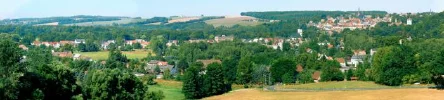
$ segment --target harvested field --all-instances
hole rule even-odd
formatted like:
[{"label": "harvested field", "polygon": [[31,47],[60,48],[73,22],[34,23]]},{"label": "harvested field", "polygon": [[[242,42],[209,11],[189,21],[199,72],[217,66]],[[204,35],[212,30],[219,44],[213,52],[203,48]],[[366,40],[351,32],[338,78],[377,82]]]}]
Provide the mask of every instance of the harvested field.
[{"label": "harvested field", "polygon": [[249,26],[253,26],[258,25],[263,23],[264,22],[260,22],[257,20],[258,19],[253,17],[247,16],[225,16],[225,18],[217,19],[215,19],[204,21],[208,24],[210,24],[216,27],[223,26],[230,27],[234,25],[235,25],[239,24],[237,25]]},{"label": "harvested field", "polygon": [[238,90],[228,93],[222,95],[205,98],[207,100],[444,100],[444,90],[428,89],[392,89],[374,90],[352,91],[337,91],[315,92],[270,92],[264,91],[257,89],[241,89],[243,90]]}]

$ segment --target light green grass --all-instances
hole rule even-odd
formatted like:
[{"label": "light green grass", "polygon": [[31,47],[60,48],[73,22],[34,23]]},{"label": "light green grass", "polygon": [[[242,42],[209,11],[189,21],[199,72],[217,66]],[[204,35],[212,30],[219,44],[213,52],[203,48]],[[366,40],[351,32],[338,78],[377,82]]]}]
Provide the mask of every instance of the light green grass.
[{"label": "light green grass", "polygon": [[[147,57],[148,53],[152,51],[149,50],[137,50],[133,51],[122,51],[122,54],[126,55],[128,59],[141,59]],[[109,51],[101,51],[97,52],[77,52],[83,56],[90,57],[94,60],[105,60],[107,59],[109,55]]]},{"label": "light green grass", "polygon": [[165,100],[182,100],[186,98],[182,92],[182,82],[174,81],[158,80],[154,80],[159,83],[156,85],[150,85],[149,87],[149,91],[163,91],[165,98]]}]

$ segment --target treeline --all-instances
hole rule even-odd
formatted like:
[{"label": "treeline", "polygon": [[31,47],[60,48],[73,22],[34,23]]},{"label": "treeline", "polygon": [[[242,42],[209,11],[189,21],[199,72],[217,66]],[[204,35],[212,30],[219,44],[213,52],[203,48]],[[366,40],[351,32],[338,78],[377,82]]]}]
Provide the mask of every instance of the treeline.
[{"label": "treeline", "polygon": [[[164,98],[162,91],[150,92],[148,90],[148,86],[153,84],[153,78],[139,78],[135,76],[130,68],[138,64],[128,60],[119,50],[110,50],[110,57],[104,63],[100,62],[93,62],[81,60],[72,60],[72,58],[65,58],[53,57],[49,49],[37,47],[24,51],[18,47],[18,44],[6,38],[0,41],[0,98],[9,100],[10,99],[44,99],[48,100],[55,99],[74,99],[78,100],[87,99],[128,99],[132,100],[136,99],[153,100],[159,100]],[[126,65],[131,62],[131,67]]]}]

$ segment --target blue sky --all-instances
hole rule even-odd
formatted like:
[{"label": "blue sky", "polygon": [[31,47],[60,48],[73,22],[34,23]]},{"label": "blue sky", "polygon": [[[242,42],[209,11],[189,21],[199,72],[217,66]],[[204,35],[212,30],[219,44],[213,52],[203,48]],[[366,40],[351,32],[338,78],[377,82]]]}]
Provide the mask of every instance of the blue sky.
[{"label": "blue sky", "polygon": [[85,15],[121,16],[140,17],[166,16],[179,15],[187,16],[206,15],[239,15],[240,12],[251,11],[277,11],[300,10],[357,10],[359,7],[362,10],[382,10],[392,12],[425,12],[431,9],[436,12],[440,12],[444,10],[444,0],[0,0],[0,19],[8,18],[41,17],[62,16]]}]

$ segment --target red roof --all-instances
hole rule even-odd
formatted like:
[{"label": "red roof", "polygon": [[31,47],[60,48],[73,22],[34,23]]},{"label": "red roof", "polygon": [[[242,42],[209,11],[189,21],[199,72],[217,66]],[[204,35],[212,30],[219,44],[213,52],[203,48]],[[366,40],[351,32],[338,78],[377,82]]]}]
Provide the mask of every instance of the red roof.
[{"label": "red roof", "polygon": [[345,63],[345,59],[343,58],[336,58],[336,60],[340,63]]}]

